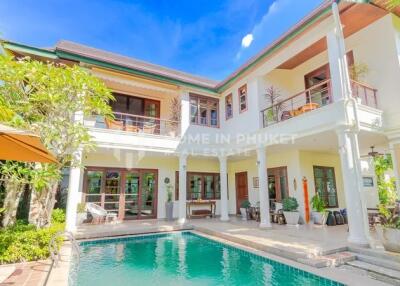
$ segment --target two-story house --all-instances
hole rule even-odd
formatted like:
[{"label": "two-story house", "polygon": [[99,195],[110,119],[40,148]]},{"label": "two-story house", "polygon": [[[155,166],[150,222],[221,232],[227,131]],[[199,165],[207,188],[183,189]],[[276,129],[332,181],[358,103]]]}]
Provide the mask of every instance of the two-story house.
[{"label": "two-story house", "polygon": [[373,145],[379,152],[392,153],[395,169],[395,177],[399,178],[400,146],[400,10],[390,12],[378,1],[363,1],[371,3],[359,3],[355,1],[327,1],[221,82],[211,80],[67,41],[61,41],[52,49],[41,49],[11,42],[4,42],[5,49],[17,56],[28,55],[35,58],[80,65],[102,80],[113,91],[116,101],[111,103],[116,119],[111,121],[100,118],[83,118],[84,122],[97,145],[96,151],[80,154],[84,168],[73,168],[70,173],[67,219],[67,229],[75,230],[76,212],[78,202],[93,202],[117,214],[120,220],[165,218],[165,205],[168,189],[173,188],[174,216],[184,223],[187,216],[187,202],[198,199],[216,201],[216,214],[223,220],[229,220],[229,215],[238,214],[241,203],[245,200],[260,206],[261,219],[260,227],[270,227],[270,211],[276,203],[289,196],[297,198],[303,224],[309,221],[310,199],[316,192],[324,199],[329,209],[347,209],[349,225],[349,242],[367,244],[367,224],[366,208],[377,204],[377,189],[368,152]]}]

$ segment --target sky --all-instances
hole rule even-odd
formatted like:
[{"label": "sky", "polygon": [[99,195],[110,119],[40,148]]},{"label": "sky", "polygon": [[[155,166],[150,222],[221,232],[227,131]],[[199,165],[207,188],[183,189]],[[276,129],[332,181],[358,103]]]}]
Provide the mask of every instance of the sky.
[{"label": "sky", "polygon": [[160,65],[221,81],[247,60],[276,39],[320,4],[322,0],[146,0],[139,1],[116,0],[2,0],[0,7],[0,38],[38,47],[53,47],[58,40],[68,40],[128,56]]}]

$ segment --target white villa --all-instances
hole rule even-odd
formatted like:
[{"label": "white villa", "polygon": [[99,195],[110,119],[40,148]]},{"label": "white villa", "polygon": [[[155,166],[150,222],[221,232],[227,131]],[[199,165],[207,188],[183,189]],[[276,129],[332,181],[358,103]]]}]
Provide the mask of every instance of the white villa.
[{"label": "white villa", "polygon": [[[225,221],[238,214],[241,203],[245,200],[260,207],[260,228],[271,227],[270,210],[285,197],[295,197],[299,203],[300,221],[305,224],[310,222],[310,199],[317,191],[331,210],[346,209],[349,223],[348,241],[360,245],[368,244],[367,208],[375,208],[379,200],[371,155],[371,145],[377,153],[391,153],[395,168],[394,175],[399,189],[400,138],[400,10],[389,12],[380,5],[381,1],[335,1],[327,1],[309,14],[300,22],[221,82],[215,81],[68,41],[59,41],[53,49],[36,48],[12,42],[3,42],[6,51],[17,56],[26,56],[81,66],[103,81],[113,91],[116,101],[111,103],[116,118],[112,121],[101,118],[83,118],[77,114],[76,119],[87,126],[97,145],[95,152],[79,154],[85,168],[75,168],[70,171],[67,217],[67,230],[76,230],[77,205],[81,202],[93,202],[117,214],[119,220],[165,219],[168,189],[173,189],[174,217],[183,223],[189,215],[203,215],[201,204],[215,203],[217,217]],[[347,66],[368,68],[367,72],[355,74],[348,71]]]}]

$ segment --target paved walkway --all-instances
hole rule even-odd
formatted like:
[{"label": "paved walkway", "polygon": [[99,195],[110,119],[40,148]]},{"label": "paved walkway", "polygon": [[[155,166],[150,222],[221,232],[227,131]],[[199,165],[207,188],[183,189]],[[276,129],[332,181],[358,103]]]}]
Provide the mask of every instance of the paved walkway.
[{"label": "paved walkway", "polygon": [[218,220],[193,220],[188,223],[193,225],[197,230],[216,235],[240,243],[255,247],[255,243],[263,246],[267,249],[259,249],[270,251],[274,249],[287,252],[298,257],[311,257],[328,254],[343,249],[347,246],[347,225],[331,227],[326,226],[308,225],[290,226],[273,224],[271,229],[260,229],[255,221],[242,221],[232,218],[230,222],[222,222]]},{"label": "paved walkway", "polygon": [[[43,286],[44,284],[52,262],[45,260],[47,261],[39,261],[23,263],[14,264],[15,269],[14,270],[9,277],[0,283],[0,286]],[[10,267],[10,265],[7,266],[0,266],[0,273],[3,269],[6,271],[5,267]]]}]

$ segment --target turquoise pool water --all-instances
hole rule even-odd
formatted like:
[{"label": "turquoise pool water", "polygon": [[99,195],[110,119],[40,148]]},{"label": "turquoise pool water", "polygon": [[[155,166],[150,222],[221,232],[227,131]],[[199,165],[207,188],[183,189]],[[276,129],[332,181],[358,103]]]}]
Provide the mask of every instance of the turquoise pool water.
[{"label": "turquoise pool water", "polygon": [[312,274],[253,254],[234,247],[210,240],[189,232],[162,234],[87,242],[80,243],[81,256],[79,265],[73,264],[70,273],[70,286],[94,286],[129,285],[150,286],[187,285],[193,286],[202,285],[314,285],[343,285]]}]

